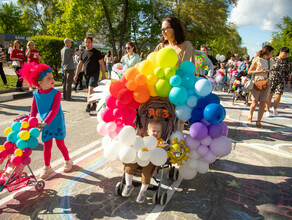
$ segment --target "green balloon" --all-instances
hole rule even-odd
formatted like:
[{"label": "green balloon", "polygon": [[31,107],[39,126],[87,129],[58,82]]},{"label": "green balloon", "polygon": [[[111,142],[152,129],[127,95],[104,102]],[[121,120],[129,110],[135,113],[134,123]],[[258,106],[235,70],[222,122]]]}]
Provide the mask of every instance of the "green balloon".
[{"label": "green balloon", "polygon": [[155,87],[154,87],[156,92],[158,96],[163,97],[167,97],[172,87],[169,82],[169,80],[165,79],[159,79],[155,85]]},{"label": "green balloon", "polygon": [[156,62],[158,66],[164,68],[169,67],[173,67],[177,64],[178,58],[178,56],[175,50],[171,48],[166,47],[158,51],[157,55],[156,56]]},{"label": "green balloon", "polygon": [[165,73],[165,77],[166,79],[170,79],[171,77],[175,75],[175,71],[174,68],[167,67],[164,72]]},{"label": "green balloon", "polygon": [[160,79],[164,78],[164,69],[160,67],[156,67],[158,68],[155,68],[154,73],[155,76]]}]

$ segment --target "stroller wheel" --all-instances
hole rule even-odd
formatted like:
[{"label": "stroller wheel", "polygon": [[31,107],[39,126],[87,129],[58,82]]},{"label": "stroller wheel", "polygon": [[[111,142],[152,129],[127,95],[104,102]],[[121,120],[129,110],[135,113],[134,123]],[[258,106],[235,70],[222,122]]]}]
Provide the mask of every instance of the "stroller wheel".
[{"label": "stroller wheel", "polygon": [[178,179],[179,175],[179,173],[178,169],[174,169],[173,175],[172,179],[175,181]]},{"label": "stroller wheel", "polygon": [[167,192],[163,192],[160,198],[160,205],[163,206],[166,204],[167,198]]},{"label": "stroller wheel", "polygon": [[158,190],[157,192],[156,190],[152,198],[152,200],[153,204],[157,204],[159,200]]},{"label": "stroller wheel", "polygon": [[115,187],[115,194],[119,196],[121,196],[124,185],[120,182],[118,182]]},{"label": "stroller wheel", "polygon": [[42,181],[38,181],[35,186],[35,190],[38,192],[42,191],[44,189],[45,185],[45,181],[41,180]]}]

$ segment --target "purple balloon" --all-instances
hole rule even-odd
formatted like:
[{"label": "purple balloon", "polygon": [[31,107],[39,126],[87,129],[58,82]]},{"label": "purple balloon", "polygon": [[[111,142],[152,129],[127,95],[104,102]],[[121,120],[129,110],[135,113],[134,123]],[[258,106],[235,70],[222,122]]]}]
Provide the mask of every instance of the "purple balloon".
[{"label": "purple balloon", "polygon": [[199,155],[204,156],[208,153],[209,149],[207,146],[201,145],[200,145],[197,150],[198,154],[201,154]]},{"label": "purple balloon", "polygon": [[208,78],[208,79],[211,83],[212,87],[212,91],[214,89],[216,85],[216,81],[212,78]]},{"label": "purple balloon", "polygon": [[192,124],[189,130],[190,136],[195,139],[197,140],[201,140],[207,136],[208,134],[208,129],[206,125],[204,123],[200,122],[194,122],[196,123]]},{"label": "purple balloon", "polygon": [[189,150],[195,150],[199,147],[200,143],[199,141],[194,139],[189,135],[187,135],[184,140],[186,145],[191,149]]},{"label": "purple balloon", "polygon": [[208,126],[209,136],[211,136],[213,138],[217,138],[223,135],[224,128],[222,124],[223,123],[220,123],[216,124],[210,124],[212,125]]},{"label": "purple balloon", "polygon": [[217,157],[216,156],[210,149],[208,152],[204,157],[204,161],[208,163],[212,163],[215,162]]},{"label": "purple balloon", "polygon": [[228,135],[228,129],[227,125],[223,122],[221,122],[221,123],[223,127],[223,134],[221,135],[226,136]]},{"label": "purple balloon", "polygon": [[226,136],[221,136],[221,137],[213,139],[212,143],[210,144],[210,148],[211,150],[215,155],[220,156],[222,157],[227,155],[231,152],[232,148],[232,144],[229,138],[225,137]]}]

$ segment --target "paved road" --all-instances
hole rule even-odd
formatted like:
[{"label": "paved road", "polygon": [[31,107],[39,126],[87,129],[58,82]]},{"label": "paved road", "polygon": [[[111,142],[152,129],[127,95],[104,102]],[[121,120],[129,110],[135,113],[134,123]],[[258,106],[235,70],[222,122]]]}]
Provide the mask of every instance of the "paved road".
[{"label": "paved road", "polygon": [[[263,118],[263,124],[266,128],[261,130],[255,127],[255,123],[247,123],[248,108],[240,101],[234,106],[231,102],[231,95],[224,93],[219,93],[222,103],[225,107],[227,112],[226,122],[229,128],[229,136],[233,142],[233,149],[231,154],[219,160],[212,165],[209,173],[203,175],[199,174],[192,180],[188,181],[182,180],[172,181],[163,179],[164,187],[168,195],[168,203],[164,206],[152,204],[153,191],[148,191],[146,204],[139,205],[134,201],[139,189],[134,190],[130,198],[126,199],[114,195],[114,189],[122,174],[122,164],[118,162],[109,162],[103,156],[103,151],[101,147],[101,138],[96,132],[96,114],[89,115],[84,112],[86,92],[78,92],[75,97],[79,100],[75,102],[62,101],[62,106],[65,113],[67,131],[68,135],[66,141],[75,164],[73,172],[65,174],[60,171],[63,161],[55,145],[53,148],[52,165],[57,172],[46,182],[44,193],[38,193],[32,188],[27,187],[13,193],[0,192],[0,219],[96,219],[100,218],[149,219],[292,219],[292,160],[292,132],[291,123],[292,117],[291,104],[292,97],[291,93],[285,93],[280,109],[280,117]],[[29,112],[31,98],[0,103],[0,130],[4,130],[17,115]],[[33,152],[32,169],[38,175],[43,163],[42,154],[42,144]],[[1,134],[0,143],[4,143],[5,137]]]}]

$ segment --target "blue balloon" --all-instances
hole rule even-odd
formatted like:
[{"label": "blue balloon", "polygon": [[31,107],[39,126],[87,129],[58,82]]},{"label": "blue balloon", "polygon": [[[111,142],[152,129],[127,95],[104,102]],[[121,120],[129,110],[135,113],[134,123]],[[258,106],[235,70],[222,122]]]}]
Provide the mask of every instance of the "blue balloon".
[{"label": "blue balloon", "polygon": [[197,104],[198,99],[197,98],[196,96],[189,96],[187,100],[187,105],[192,108],[196,106]]},{"label": "blue balloon", "polygon": [[37,147],[38,146],[38,142],[37,138],[33,137],[30,137],[27,141],[27,143],[28,147],[32,149]]},{"label": "blue balloon", "polygon": [[29,132],[32,137],[37,137],[35,138],[39,137],[40,133],[39,129],[35,128],[32,128],[32,130],[31,128]]},{"label": "blue balloon", "polygon": [[188,96],[195,96],[196,94],[194,89],[192,88],[190,89],[188,89]]},{"label": "blue balloon", "polygon": [[195,65],[190,61],[185,61],[181,63],[180,68],[181,69],[182,69],[184,73],[188,74],[192,74],[193,75],[195,71]]},{"label": "blue balloon", "polygon": [[192,111],[192,113],[191,113],[193,121],[196,122],[201,121],[201,120],[203,117],[203,112],[202,110],[198,108],[194,108]]},{"label": "blue balloon", "polygon": [[9,133],[7,137],[7,140],[13,143],[16,143],[17,139],[18,132],[14,131],[13,131]]},{"label": "blue balloon", "polygon": [[187,100],[188,96],[188,92],[187,91],[184,87],[180,86],[178,87],[174,87],[170,90],[169,94],[169,98],[170,102],[174,104],[175,105],[180,106],[185,104]]},{"label": "blue balloon", "polygon": [[220,104],[220,100],[218,96],[216,94],[212,93],[207,96],[205,98],[209,104],[212,103]]},{"label": "blue balloon", "polygon": [[179,120],[183,120],[185,121],[190,119],[191,117],[191,115],[192,109],[190,108],[186,105],[181,105],[183,106],[176,106],[175,111],[176,116]]},{"label": "blue balloon", "polygon": [[183,70],[180,68],[176,70],[176,75],[178,75],[182,77],[183,77],[184,73],[185,74]]},{"label": "blue balloon", "polygon": [[226,115],[226,113],[225,109],[222,105],[214,103],[211,103],[206,106],[203,113],[204,117],[204,119],[208,122],[212,124],[216,124],[222,122],[224,119]]},{"label": "blue balloon", "polygon": [[196,93],[197,94],[202,97],[204,97],[208,95],[212,92],[212,85],[210,81],[206,79],[201,79],[199,80],[195,83],[195,84],[194,88]]},{"label": "blue balloon", "polygon": [[200,110],[204,110],[204,108],[209,104],[205,98],[200,98],[199,100],[198,98],[197,104],[197,108],[202,109]]},{"label": "blue balloon", "polygon": [[18,141],[17,139],[16,146],[20,149],[24,149],[28,147],[27,142],[21,139],[19,139]]},{"label": "blue balloon", "polygon": [[194,87],[196,80],[196,76],[194,74],[186,73],[182,78],[182,87],[183,85],[186,89],[190,89]]},{"label": "blue balloon", "polygon": [[12,130],[16,132],[20,132],[19,131],[21,127],[21,122],[14,122],[11,127]]},{"label": "blue balloon", "polygon": [[177,75],[175,75],[171,77],[169,81],[170,85],[174,87],[177,87],[181,85],[182,81],[182,80],[181,76]]},{"label": "blue balloon", "polygon": [[191,125],[196,122],[196,121],[191,118],[190,120],[189,118],[189,121],[190,125]]}]

